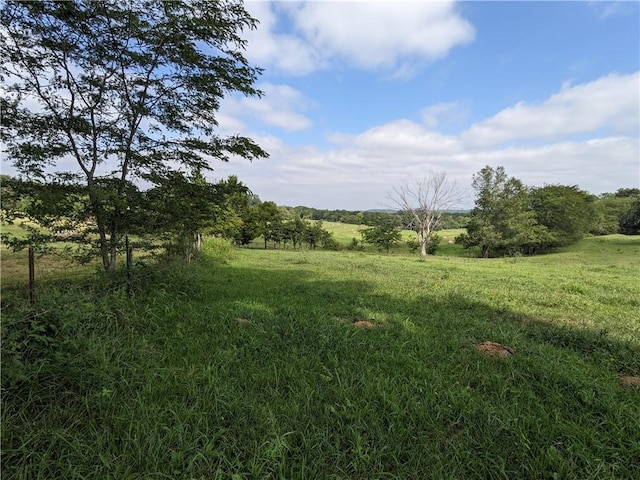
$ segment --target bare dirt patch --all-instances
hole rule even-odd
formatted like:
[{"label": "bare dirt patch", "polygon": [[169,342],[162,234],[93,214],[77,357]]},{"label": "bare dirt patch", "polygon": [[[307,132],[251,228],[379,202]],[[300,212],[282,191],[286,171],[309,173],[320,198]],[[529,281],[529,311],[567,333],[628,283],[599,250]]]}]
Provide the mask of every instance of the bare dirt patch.
[{"label": "bare dirt patch", "polygon": [[352,324],[354,328],[377,328],[381,327],[381,325],[367,320],[359,320],[352,323]]},{"label": "bare dirt patch", "polygon": [[636,376],[627,375],[623,375],[618,378],[618,382],[620,386],[627,388],[640,388],[640,377]]},{"label": "bare dirt patch", "polygon": [[483,355],[487,356],[506,357],[513,355],[515,353],[515,349],[506,346],[498,343],[489,341],[485,341],[476,345],[477,350]]},{"label": "bare dirt patch", "polygon": [[373,321],[367,320],[357,320],[341,317],[334,318],[340,323],[359,329],[379,328],[383,328],[389,325],[385,323],[378,323]]}]

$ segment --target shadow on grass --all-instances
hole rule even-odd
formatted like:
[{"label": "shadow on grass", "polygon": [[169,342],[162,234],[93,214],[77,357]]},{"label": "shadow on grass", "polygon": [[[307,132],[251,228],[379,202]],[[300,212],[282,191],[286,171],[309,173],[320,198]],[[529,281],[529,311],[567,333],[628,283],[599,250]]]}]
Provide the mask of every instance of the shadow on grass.
[{"label": "shadow on grass", "polygon": [[[214,262],[198,267],[162,271],[139,286],[132,300],[103,301],[98,309],[76,303],[70,311],[60,296],[60,319],[75,317],[80,344],[55,353],[40,377],[31,377],[22,394],[9,396],[3,409],[3,469],[10,478],[58,478],[81,477],[142,478],[163,475],[177,478],[440,478],[628,478],[640,468],[637,394],[617,387],[616,373],[640,374],[640,346],[615,340],[606,333],[559,326],[543,319],[527,318],[507,309],[496,309],[463,293],[392,295],[370,281],[356,279],[330,280],[304,267],[305,258],[297,259],[300,268],[248,268]],[[506,359],[482,358],[474,347],[485,339],[512,346],[516,354]],[[356,321],[368,321],[382,328],[353,328]]]},{"label": "shadow on grass", "polygon": [[411,336],[414,329],[441,330],[467,342],[487,340],[486,336],[497,335],[503,338],[493,339],[518,343],[525,342],[544,345],[577,354],[585,361],[599,363],[604,362],[617,372],[640,375],[640,344],[617,340],[605,330],[594,330],[555,324],[552,320],[534,318],[504,309],[497,309],[462,294],[450,294],[443,297],[427,294],[403,298],[378,292],[368,281],[350,280],[328,281],[309,271],[271,268],[259,269],[225,266],[219,270],[215,278],[204,287],[203,295],[211,295],[210,300],[231,312],[236,311],[238,316],[253,317],[268,317],[269,321],[275,321],[284,314],[289,318],[312,319],[316,322],[339,320],[370,321],[398,327]]}]

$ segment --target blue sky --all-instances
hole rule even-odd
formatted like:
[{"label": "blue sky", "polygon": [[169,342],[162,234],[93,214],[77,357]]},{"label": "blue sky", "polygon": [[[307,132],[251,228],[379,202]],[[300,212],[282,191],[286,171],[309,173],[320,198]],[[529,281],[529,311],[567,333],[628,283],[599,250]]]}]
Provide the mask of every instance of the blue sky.
[{"label": "blue sky", "polygon": [[257,30],[244,33],[248,43],[246,54],[252,63],[265,69],[257,85],[266,93],[262,99],[233,96],[225,100],[219,113],[221,134],[241,133],[253,137],[272,156],[252,163],[237,159],[227,164],[213,163],[212,180],[235,174],[262,198],[282,205],[355,210],[387,207],[391,187],[442,171],[470,195],[465,207],[472,206],[471,176],[486,165],[499,166],[528,185],[558,184],[575,185],[595,194],[640,185],[639,115],[640,111],[640,2],[444,2],[360,1],[268,2],[248,1],[245,8],[261,22]]}]

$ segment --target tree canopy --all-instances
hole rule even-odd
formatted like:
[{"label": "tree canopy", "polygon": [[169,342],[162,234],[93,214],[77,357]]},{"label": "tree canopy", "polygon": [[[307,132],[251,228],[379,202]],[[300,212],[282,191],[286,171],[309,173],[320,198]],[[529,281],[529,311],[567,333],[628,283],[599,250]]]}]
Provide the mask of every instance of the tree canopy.
[{"label": "tree canopy", "polygon": [[388,253],[390,249],[400,243],[402,236],[401,228],[398,223],[391,220],[382,218],[378,222],[377,224],[361,231],[362,238],[364,243],[375,245],[380,249],[384,249]]},{"label": "tree canopy", "polygon": [[158,185],[166,185],[179,172],[193,174],[210,168],[211,159],[227,161],[232,155],[252,159],[268,156],[252,139],[240,136],[222,137],[216,134],[216,116],[222,97],[234,91],[249,96],[260,96],[261,92],[254,87],[261,70],[250,65],[243,54],[245,43],[241,35],[244,30],[256,28],[256,21],[245,10],[241,2],[226,0],[212,2],[201,0],[179,1],[135,0],[75,1],[3,2],[0,13],[2,23],[0,49],[2,86],[5,92],[2,101],[3,140],[9,158],[21,174],[27,177],[75,187],[82,185],[86,196],[86,221],[94,225],[104,268],[112,271],[125,223],[126,212],[136,208],[132,203],[137,196],[127,194],[132,182],[143,180]]},{"label": "tree canopy", "polygon": [[535,214],[530,207],[529,192],[519,179],[508,176],[503,167],[494,168],[487,166],[473,176],[473,187],[477,195],[467,228],[467,233],[455,239],[466,247],[480,246],[483,258],[498,254],[511,254],[519,252],[533,253],[543,245],[551,241],[552,237],[547,228],[536,221]]},{"label": "tree canopy", "polygon": [[543,187],[530,189],[530,205],[535,214],[536,221],[547,228],[552,237],[549,242],[550,246],[564,246],[575,242],[589,232],[596,219],[596,203],[597,197],[579,189],[578,186],[548,185]]}]

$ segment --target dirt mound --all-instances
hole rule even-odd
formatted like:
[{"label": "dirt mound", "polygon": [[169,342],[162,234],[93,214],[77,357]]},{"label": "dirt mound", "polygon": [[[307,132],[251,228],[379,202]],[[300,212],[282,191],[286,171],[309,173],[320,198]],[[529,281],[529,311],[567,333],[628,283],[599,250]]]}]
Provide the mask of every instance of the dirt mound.
[{"label": "dirt mound", "polygon": [[618,378],[618,382],[620,386],[627,388],[640,388],[640,377],[636,376],[627,375],[623,375]]},{"label": "dirt mound", "polygon": [[364,328],[364,329],[369,328],[381,328],[389,326],[385,323],[378,323],[373,321],[367,320],[356,320],[348,318],[340,317],[335,317],[335,320],[340,323],[354,327],[359,329]]},{"label": "dirt mound", "polygon": [[505,357],[513,355],[516,352],[513,348],[497,343],[489,341],[485,341],[476,345],[476,347],[480,353],[486,356],[490,356]]},{"label": "dirt mound", "polygon": [[381,327],[381,325],[367,320],[360,320],[352,323],[353,327],[358,328],[376,328]]}]

